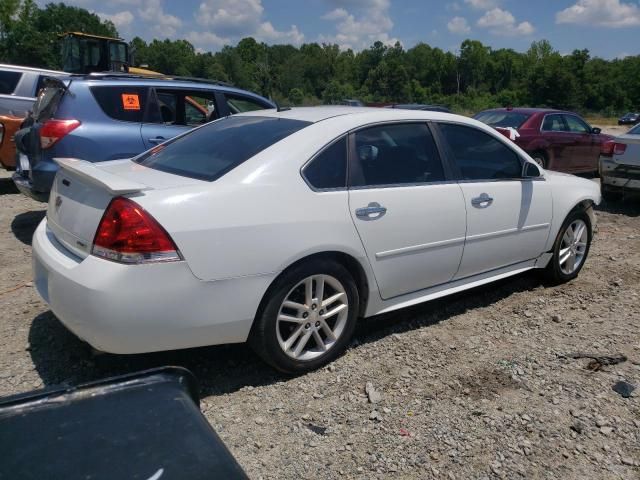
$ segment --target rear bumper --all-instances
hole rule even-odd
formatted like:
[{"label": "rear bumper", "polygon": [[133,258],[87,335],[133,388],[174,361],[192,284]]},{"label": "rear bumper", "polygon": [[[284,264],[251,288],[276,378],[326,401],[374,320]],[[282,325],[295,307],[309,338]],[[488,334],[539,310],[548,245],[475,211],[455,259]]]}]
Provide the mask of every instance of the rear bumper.
[{"label": "rear bumper", "polygon": [[18,190],[25,195],[30,197],[38,201],[43,202],[48,202],[49,196],[49,192],[38,192],[34,190],[33,185],[30,179],[23,176],[21,172],[16,172],[12,175],[12,179]]},{"label": "rear bumper", "polygon": [[178,349],[219,344],[244,342],[247,338],[260,301],[274,276],[251,276],[205,283],[195,277],[185,262],[177,262],[142,265],[123,265],[91,256],[80,259],[61,246],[49,230],[45,219],[38,227],[33,237],[33,275],[36,288],[58,319],[72,332],[98,350],[119,354],[129,354]]},{"label": "rear bumper", "polygon": [[611,190],[619,189],[640,191],[640,166],[627,165],[618,163],[607,157],[600,157],[600,166],[601,186]]},{"label": "rear bumper", "polygon": [[54,179],[58,169],[58,165],[51,161],[41,161],[36,164],[31,171],[23,171],[18,163],[16,170],[12,177],[13,181],[20,192],[39,201],[47,202],[49,198],[49,193],[53,184]]}]

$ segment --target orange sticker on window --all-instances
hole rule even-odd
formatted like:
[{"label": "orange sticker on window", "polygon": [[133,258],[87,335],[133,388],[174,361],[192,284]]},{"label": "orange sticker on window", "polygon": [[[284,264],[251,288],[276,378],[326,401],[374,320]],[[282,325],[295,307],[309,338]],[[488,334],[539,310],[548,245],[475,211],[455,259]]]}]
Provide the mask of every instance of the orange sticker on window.
[{"label": "orange sticker on window", "polygon": [[132,94],[122,93],[122,103],[124,110],[140,110],[140,103],[138,94]]}]

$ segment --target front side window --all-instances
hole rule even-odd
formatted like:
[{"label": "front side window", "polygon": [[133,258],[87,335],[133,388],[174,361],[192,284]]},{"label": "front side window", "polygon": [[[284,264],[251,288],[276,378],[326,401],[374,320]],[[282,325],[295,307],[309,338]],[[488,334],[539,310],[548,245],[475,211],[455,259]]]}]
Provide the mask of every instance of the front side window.
[{"label": "front side window", "polygon": [[440,129],[447,143],[454,160],[460,171],[463,179],[468,180],[489,180],[521,178],[522,164],[517,154],[510,148],[502,142],[485,132],[473,127],[454,124],[440,124]]},{"label": "front side window", "polygon": [[590,129],[587,124],[577,117],[572,115],[565,115],[564,118],[566,122],[567,126],[569,132],[574,133],[578,133],[583,134],[590,133]]},{"label": "front side window", "polygon": [[303,170],[303,175],[310,185],[317,189],[327,189],[346,188],[347,154],[347,141],[345,136],[326,148],[311,161]]},{"label": "front side window", "polygon": [[364,129],[355,133],[355,148],[354,157],[351,164],[350,183],[354,187],[416,184],[441,181],[445,180],[443,168],[436,146],[430,131],[425,123],[399,124],[394,123]]},{"label": "front side window", "polygon": [[182,176],[209,181],[214,181],[244,162],[269,147],[310,124],[309,122],[271,117],[243,116],[241,117],[227,117],[193,130],[184,135],[175,138],[146,152],[135,159],[137,163],[155,169]]}]

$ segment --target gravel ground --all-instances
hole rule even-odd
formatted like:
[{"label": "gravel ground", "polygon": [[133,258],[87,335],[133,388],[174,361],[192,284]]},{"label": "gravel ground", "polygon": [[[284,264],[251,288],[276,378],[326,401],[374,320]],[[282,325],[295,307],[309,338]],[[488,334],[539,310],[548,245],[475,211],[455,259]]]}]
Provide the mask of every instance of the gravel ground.
[{"label": "gravel ground", "polygon": [[[5,171],[0,176],[0,256],[3,270],[0,279],[0,396],[61,384],[72,384],[165,364],[186,366],[195,373],[201,383],[201,409],[251,478],[497,478],[640,479],[640,387],[627,399],[612,390],[612,385],[621,380],[640,386],[640,200],[630,200],[622,205],[602,205],[598,210],[599,228],[585,267],[578,279],[561,287],[544,287],[536,275],[527,274],[449,298],[361,322],[353,343],[346,354],[325,369],[297,378],[283,377],[264,365],[247,347],[241,345],[122,357],[107,355],[93,356],[89,348],[65,330],[31,286],[31,235],[44,214],[44,206],[16,193]],[[628,359],[616,365],[601,366],[586,358],[571,358],[570,354],[583,352],[600,355],[624,354]]]}]

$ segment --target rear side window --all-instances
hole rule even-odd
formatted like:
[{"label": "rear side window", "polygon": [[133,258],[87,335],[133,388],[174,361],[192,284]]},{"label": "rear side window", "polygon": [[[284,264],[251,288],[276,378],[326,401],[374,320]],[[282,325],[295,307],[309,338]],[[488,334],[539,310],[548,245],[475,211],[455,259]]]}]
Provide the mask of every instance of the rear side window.
[{"label": "rear side window", "polygon": [[547,115],[544,119],[542,127],[542,131],[566,131],[565,125],[561,115],[557,114]]},{"label": "rear side window", "polygon": [[19,81],[20,81],[22,74],[18,72],[10,71],[0,71],[0,94],[13,94]]},{"label": "rear side window", "polygon": [[140,123],[143,121],[143,116],[146,106],[148,89],[144,87],[110,86],[95,86],[90,88],[93,95],[104,113],[113,119],[121,121]]},{"label": "rear side window", "polygon": [[440,129],[443,134],[456,163],[460,170],[464,180],[488,180],[521,178],[522,174],[522,164],[517,154],[503,143],[492,136],[476,128],[453,124],[441,124]]},{"label": "rear side window", "polygon": [[305,178],[311,186],[317,189],[333,189],[346,187],[347,151],[347,141],[345,136],[326,148],[311,161],[305,168],[303,172]]},{"label": "rear side window", "polygon": [[236,95],[225,94],[224,96],[231,114],[234,114],[251,111],[266,109],[271,107],[267,105],[264,105],[253,99],[247,97]]},{"label": "rear side window", "polygon": [[351,166],[350,185],[357,187],[372,187],[386,185],[396,185],[417,184],[441,181],[445,179],[443,167],[430,131],[426,124],[419,123],[399,124],[394,123],[359,130],[354,134],[356,147],[355,156]]},{"label": "rear side window", "polygon": [[310,124],[303,121],[269,117],[243,116],[241,117],[228,117],[196,129],[148,151],[135,159],[136,163],[152,168],[174,174],[213,182],[242,163],[267,148]]}]

